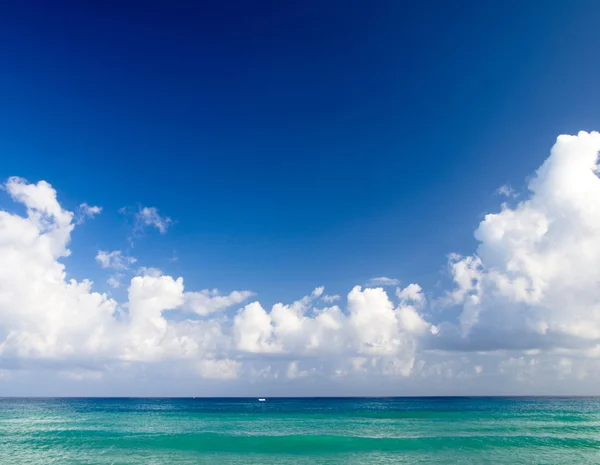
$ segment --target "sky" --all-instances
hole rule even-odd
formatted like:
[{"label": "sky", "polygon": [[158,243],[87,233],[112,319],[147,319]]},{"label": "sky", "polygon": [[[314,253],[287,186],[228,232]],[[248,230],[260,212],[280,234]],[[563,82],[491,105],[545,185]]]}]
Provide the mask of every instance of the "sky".
[{"label": "sky", "polygon": [[48,2],[28,0],[0,5],[0,395],[203,396],[599,394],[600,352],[600,188],[597,153],[600,148],[600,58],[597,28],[600,6],[597,2],[358,2]]}]

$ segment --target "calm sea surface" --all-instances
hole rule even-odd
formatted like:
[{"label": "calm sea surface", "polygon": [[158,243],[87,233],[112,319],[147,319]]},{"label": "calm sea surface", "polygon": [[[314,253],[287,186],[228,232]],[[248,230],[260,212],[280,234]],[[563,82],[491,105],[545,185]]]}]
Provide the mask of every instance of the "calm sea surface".
[{"label": "calm sea surface", "polygon": [[0,399],[0,464],[293,464],[441,464],[458,463],[481,464],[600,464],[600,398],[376,398],[267,399],[266,403],[251,399],[128,399]]}]

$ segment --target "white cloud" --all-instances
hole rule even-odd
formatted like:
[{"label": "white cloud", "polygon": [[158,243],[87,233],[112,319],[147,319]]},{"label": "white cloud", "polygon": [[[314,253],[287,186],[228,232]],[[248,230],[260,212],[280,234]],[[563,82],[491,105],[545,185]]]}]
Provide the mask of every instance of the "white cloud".
[{"label": "white cloud", "polygon": [[[142,366],[149,373],[177,373],[225,382],[256,380],[306,382],[307,378],[365,380],[363,385],[377,390],[382,379],[392,379],[387,386],[396,386],[397,377],[420,392],[441,384],[423,380],[438,379],[462,392],[469,386],[514,386],[514,382],[537,390],[583,383],[595,387],[600,379],[600,182],[597,176],[600,133],[581,133],[576,136],[560,136],[549,157],[528,184],[530,195],[512,208],[504,204],[497,213],[487,215],[474,233],[479,245],[473,255],[449,255],[449,268],[453,281],[452,288],[428,299],[420,285],[413,283],[391,295],[381,286],[398,285],[396,280],[375,277],[366,289],[356,285],[347,295],[345,306],[335,304],[340,297],[327,295],[321,286],[295,302],[263,306],[259,301],[247,302],[255,293],[245,290],[223,294],[217,290],[186,291],[183,280],[149,267],[139,269],[129,283],[126,301],[120,302],[94,290],[91,281],[69,279],[62,260],[70,254],[69,243],[78,220],[58,203],[54,189],[44,181],[32,184],[20,178],[10,178],[4,187],[13,200],[26,206],[25,216],[0,211],[0,374],[26,366],[29,372],[52,366],[65,380],[105,380],[118,371],[129,373]],[[100,251],[96,258],[102,267],[117,270],[109,279],[110,286],[120,285],[122,274],[136,260],[117,251]],[[170,319],[167,310],[177,310],[181,317]]]},{"label": "white cloud", "polygon": [[271,354],[286,355],[295,359],[304,358],[312,359],[321,358],[328,360],[334,370],[346,366],[359,356],[365,357],[373,362],[372,367],[382,373],[395,367],[392,371],[397,375],[406,376],[412,368],[419,335],[430,327],[413,309],[394,306],[382,288],[363,289],[357,285],[348,295],[348,307],[346,313],[336,306],[318,310],[314,308],[312,295],[303,298],[290,305],[276,304],[268,312],[257,302],[249,303],[236,315],[233,325],[234,344],[239,351],[257,354]]},{"label": "white cloud", "polygon": [[337,301],[341,298],[339,295],[324,295],[320,298],[327,304],[331,304]]},{"label": "white cloud", "polygon": [[125,276],[121,273],[117,273],[107,278],[107,284],[113,288],[115,289],[120,287],[121,285],[121,279]]},{"label": "white cloud", "polygon": [[[414,353],[413,328],[403,329],[400,316],[381,289],[354,289],[349,295],[349,316],[336,307],[319,309],[314,306],[323,294],[323,288],[317,288],[309,295],[290,305],[277,304],[267,313],[258,302],[247,305],[231,321],[221,317],[200,321],[169,321],[164,314],[165,310],[177,309],[206,316],[242,302],[254,295],[249,291],[235,291],[222,296],[217,290],[184,293],[183,279],[141,270],[143,275],[131,278],[127,302],[120,304],[106,295],[94,292],[90,281],[65,280],[64,266],[58,261],[69,254],[67,247],[73,227],[73,215],[62,209],[56,200],[56,192],[47,183],[31,184],[13,178],[6,187],[14,199],[25,203],[28,213],[26,218],[0,211],[0,255],[7,266],[0,274],[0,327],[6,336],[1,342],[0,353],[4,360],[12,359],[40,363],[44,360],[60,362],[64,373],[71,379],[90,378],[77,369],[82,360],[91,365],[85,370],[102,371],[107,364],[132,363],[155,363],[167,360],[193,364],[201,377],[231,379],[242,367],[242,362],[231,357],[259,353],[276,353],[294,359],[307,355],[332,358],[333,366],[355,354],[401,359],[404,367],[410,367]],[[122,269],[133,262],[118,251],[101,251],[96,259],[105,268]],[[347,353],[345,348],[349,343],[351,350]]]},{"label": "white cloud", "polygon": [[500,195],[511,198],[515,198],[519,196],[518,195],[510,185],[506,184],[501,186],[501,187],[496,190],[497,194]]},{"label": "white cloud", "polygon": [[102,207],[96,206],[91,206],[84,202],[84,203],[80,204],[78,211],[78,218],[75,224],[81,224],[88,218],[93,218],[98,215],[102,212]]},{"label": "white cloud", "polygon": [[170,276],[151,276],[147,275],[132,278],[128,292],[128,314],[127,341],[125,349],[124,358],[128,360],[139,361],[148,361],[160,359],[165,355],[167,348],[164,343],[173,343],[178,344],[185,341],[169,340],[177,335],[172,333],[168,322],[163,315],[163,311],[177,308],[181,306],[184,300],[183,293],[183,278],[174,279]]},{"label": "white cloud", "polygon": [[116,250],[111,252],[99,250],[96,256],[96,260],[102,268],[109,268],[119,270],[125,270],[129,268],[129,265],[134,264],[137,260],[133,257],[123,255],[120,250]]},{"label": "white cloud", "polygon": [[315,288],[312,293],[311,296],[314,298],[320,297],[324,292],[324,286],[320,286],[320,287]]},{"label": "white cloud", "polygon": [[173,222],[170,217],[164,217],[160,215],[156,207],[141,207],[135,215],[135,223],[136,221],[135,229],[140,230],[147,226],[155,227],[161,234],[165,234]]},{"label": "white cloud", "polygon": [[386,277],[375,277],[377,278],[372,278],[368,281],[367,282],[367,286],[373,287],[374,286],[381,286],[385,287],[390,286],[397,286],[400,282],[399,280]]},{"label": "white cloud", "polygon": [[454,302],[463,306],[460,320],[463,338],[455,344],[488,350],[503,348],[539,349],[560,348],[584,348],[596,346],[600,338],[600,268],[600,181],[597,176],[600,133],[581,133],[577,136],[560,136],[547,159],[529,183],[530,197],[513,208],[504,206],[500,212],[486,215],[474,234],[480,243],[476,255],[464,257],[451,256],[451,267],[456,286],[449,294]]},{"label": "white cloud", "polygon": [[149,276],[158,277],[162,275],[163,275],[163,273],[160,269],[153,267],[145,267],[143,266],[138,269],[137,274],[143,276]]},{"label": "white cloud", "polygon": [[185,292],[185,309],[196,314],[204,316],[212,314],[243,302],[256,294],[251,291],[234,291],[227,295],[221,295],[217,289],[205,290],[198,292]]},{"label": "white cloud", "polygon": [[425,297],[423,294],[421,286],[414,283],[410,283],[406,288],[402,289],[397,289],[396,294],[400,301],[405,304],[409,304],[412,303],[416,305],[421,305],[425,303]]},{"label": "white cloud", "polygon": [[203,379],[226,380],[232,380],[238,378],[239,371],[242,364],[238,361],[227,359],[218,360],[210,359],[199,360],[196,367],[199,374]]},{"label": "white cloud", "polygon": [[24,204],[28,210],[25,217],[0,211],[0,260],[3,265],[0,269],[0,333],[3,337],[0,343],[0,358],[9,359],[33,358],[37,359],[79,357],[94,354],[103,348],[104,341],[109,342],[112,315],[118,305],[106,295],[92,292],[90,281],[66,281],[64,267],[58,260],[71,254],[67,248],[73,226],[73,214],[62,209],[56,200],[56,193],[48,183],[29,184],[18,178],[10,178],[6,185],[6,189],[13,199]]}]

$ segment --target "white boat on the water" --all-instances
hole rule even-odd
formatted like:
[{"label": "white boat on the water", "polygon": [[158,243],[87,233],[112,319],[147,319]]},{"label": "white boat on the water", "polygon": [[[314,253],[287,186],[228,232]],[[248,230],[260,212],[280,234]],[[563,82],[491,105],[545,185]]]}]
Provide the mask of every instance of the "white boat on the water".
[{"label": "white boat on the water", "polygon": [[263,402],[267,400],[264,398],[258,398],[258,401]]}]

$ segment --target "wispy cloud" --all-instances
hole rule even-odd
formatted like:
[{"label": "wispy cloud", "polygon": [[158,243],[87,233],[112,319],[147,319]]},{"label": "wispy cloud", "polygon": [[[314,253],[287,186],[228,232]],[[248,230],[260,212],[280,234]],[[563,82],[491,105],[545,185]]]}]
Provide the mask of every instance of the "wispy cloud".
[{"label": "wispy cloud", "polygon": [[102,207],[96,206],[91,206],[84,202],[79,206],[76,217],[75,224],[79,225],[83,223],[87,218],[91,219],[98,215],[102,212]]},{"label": "wispy cloud", "polygon": [[106,282],[111,287],[115,289],[120,287],[121,285],[121,280],[124,276],[124,274],[122,273],[116,273],[116,274],[109,276],[109,277]]},{"label": "wispy cloud", "polygon": [[140,267],[137,271],[137,274],[143,276],[147,276],[158,277],[164,274],[162,272],[160,269],[153,267],[148,267],[142,266],[144,267]]},{"label": "wispy cloud", "polygon": [[400,284],[400,281],[396,279],[385,277],[375,277],[377,278],[372,278],[366,282],[367,286],[385,286],[383,287],[392,286],[396,286]]},{"label": "wispy cloud", "polygon": [[95,258],[102,268],[108,268],[118,270],[125,270],[129,268],[129,265],[136,263],[137,259],[133,257],[123,255],[120,250],[115,250],[111,252],[99,250]]},{"label": "wispy cloud", "polygon": [[[136,208],[126,207],[122,207],[119,209],[119,213],[127,217],[133,218],[133,224],[130,235],[128,236],[129,246],[134,247],[135,241],[143,236],[146,229],[150,228],[154,228],[161,234],[166,234],[169,229],[175,222],[170,217],[161,215],[156,207],[140,206]],[[176,260],[175,254],[173,262]]]},{"label": "wispy cloud", "polygon": [[146,227],[155,227],[161,234],[165,234],[170,226],[174,223],[169,217],[159,215],[157,207],[141,207],[135,215],[135,230],[140,231]]},{"label": "wispy cloud", "polygon": [[327,304],[331,304],[339,300],[340,300],[341,297],[338,295],[324,295],[320,298]]},{"label": "wispy cloud", "polygon": [[499,196],[500,195],[510,198],[516,198],[518,197],[518,193],[516,193],[514,189],[508,184],[505,184],[498,188],[496,192]]}]

